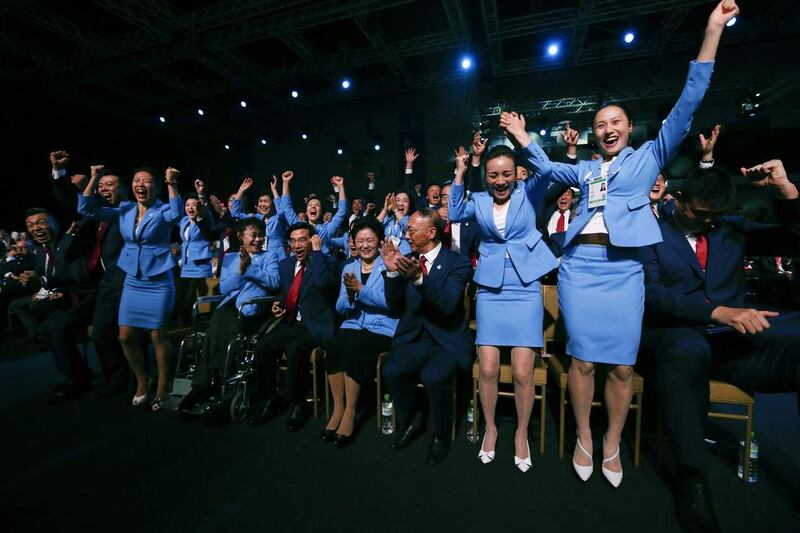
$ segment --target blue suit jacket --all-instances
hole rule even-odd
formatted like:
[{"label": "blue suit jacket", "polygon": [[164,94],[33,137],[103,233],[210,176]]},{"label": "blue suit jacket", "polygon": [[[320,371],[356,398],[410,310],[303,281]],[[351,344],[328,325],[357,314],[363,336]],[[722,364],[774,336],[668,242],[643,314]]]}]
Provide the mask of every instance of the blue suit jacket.
[{"label": "blue suit jacket", "polygon": [[265,311],[254,304],[242,307],[245,302],[253,298],[261,297],[273,294],[278,287],[279,278],[278,269],[279,257],[271,252],[263,252],[251,256],[251,262],[244,274],[239,271],[240,257],[238,253],[230,253],[223,256],[220,279],[220,292],[225,296],[219,306],[225,305],[233,301],[237,309],[241,309],[242,313],[248,317]]},{"label": "blue suit jacket", "polygon": [[[661,238],[656,220],[649,208],[649,194],[661,168],[674,157],[682,141],[689,132],[694,112],[701,102],[708,86],[715,62],[698,63],[692,60],[689,69],[688,78],[679,99],[664,122],[655,140],[646,142],[638,150],[628,147],[623,149],[610,165],[608,177],[608,202],[604,208],[604,218],[611,244],[622,247],[640,247],[660,242]],[[577,165],[551,162],[540,147],[531,142],[522,152],[531,167],[544,173],[552,172],[552,181],[566,184],[581,189],[581,197],[575,208],[576,214],[566,233],[564,246],[568,247],[589,221],[597,208],[588,209],[589,178],[599,176],[602,160],[580,161]]]},{"label": "blue suit jacket", "polygon": [[[345,319],[340,328],[345,329],[366,329],[373,333],[393,337],[395,333],[399,320],[391,311],[385,297],[383,273],[386,269],[382,259],[379,255],[375,261],[375,265],[367,281],[352,301],[348,297],[342,277],[336,309],[340,315],[344,315]],[[342,274],[347,273],[355,274],[361,282],[361,259],[357,259],[345,265]]]},{"label": "blue suit jacket", "polygon": [[[335,328],[334,298],[338,287],[339,275],[338,264],[334,259],[319,251],[311,251],[303,278],[298,299],[298,307],[302,322],[320,346],[325,346],[333,336]],[[279,262],[279,291],[278,300],[285,309],[285,301],[295,276],[295,268],[297,261],[293,255]]]},{"label": "blue suit jacket", "polygon": [[411,248],[406,237],[406,230],[410,215],[405,215],[398,221],[394,215],[387,215],[383,223],[385,237],[395,237],[400,239],[399,250],[401,254],[406,255],[411,253]]},{"label": "blue suit jacket", "polygon": [[393,346],[414,341],[418,338],[424,327],[433,339],[457,360],[460,366],[465,370],[469,368],[473,359],[474,349],[464,315],[464,298],[465,288],[472,276],[472,268],[469,259],[446,248],[442,247],[434,263],[429,266],[429,273],[418,287],[401,276],[389,277],[385,275],[385,294],[390,309],[400,312],[400,318],[393,342]]},{"label": "blue suit jacket", "polygon": [[287,227],[285,218],[280,217],[278,213],[280,202],[282,202],[282,197],[277,197],[272,200],[277,212],[271,217],[266,219],[264,215],[260,213],[248,214],[243,213],[241,206],[241,200],[237,198],[232,199],[230,203],[230,213],[237,221],[251,216],[256,217],[265,222],[268,240],[267,243],[267,250],[276,254],[282,258],[286,258],[286,253],[283,244]]},{"label": "blue suit jacket", "polygon": [[[338,228],[341,226],[348,212],[348,207],[347,200],[340,200],[336,211],[329,222],[316,224],[315,229],[322,242],[322,252],[328,254],[332,245],[331,241]],[[283,195],[278,205],[278,213],[283,216],[289,227],[300,221],[299,220],[296,213],[293,208],[290,195]]]},{"label": "blue suit jacket", "polygon": [[682,229],[676,223],[674,217],[666,217],[659,220],[664,242],[640,249],[645,274],[647,323],[654,325],[708,324],[713,310],[718,306],[745,307],[744,255],[765,256],[800,255],[800,200],[775,201],[775,210],[782,224],[771,225],[754,222],[738,216],[723,217],[708,235],[708,257],[707,268],[704,272]]},{"label": "blue suit jacket", "polygon": [[[182,261],[181,276],[194,278],[201,277],[211,277],[211,266],[210,262],[213,255],[211,249],[211,220],[207,218],[197,221],[193,225],[188,216],[184,216],[179,224],[179,234],[181,241],[181,253]],[[187,226],[189,228],[187,240],[186,233]]]},{"label": "blue suit jacket", "polygon": [[516,184],[510,198],[506,223],[505,236],[501,236],[495,225],[493,215],[494,198],[487,192],[478,192],[472,193],[469,200],[464,200],[463,186],[453,182],[449,202],[449,216],[452,221],[464,221],[475,220],[480,231],[481,239],[479,247],[480,256],[474,278],[475,282],[485,287],[496,288],[502,287],[506,252],[523,282],[530,283],[557,267],[558,263],[550,250],[542,240],[542,234],[536,229],[536,216],[534,207],[546,193],[549,180],[546,175],[533,175],[523,184]]},{"label": "blue suit jacket", "polygon": [[110,222],[118,221],[124,244],[117,263],[120,269],[132,276],[152,277],[170,270],[177,264],[170,250],[170,236],[172,228],[180,219],[182,214],[182,201],[180,197],[170,198],[167,205],[157,199],[147,210],[141,222],[139,232],[135,231],[138,208],[136,202],[121,202],[118,207],[105,206],[96,206],[94,196],[81,196],[78,201],[78,212],[84,216]]}]

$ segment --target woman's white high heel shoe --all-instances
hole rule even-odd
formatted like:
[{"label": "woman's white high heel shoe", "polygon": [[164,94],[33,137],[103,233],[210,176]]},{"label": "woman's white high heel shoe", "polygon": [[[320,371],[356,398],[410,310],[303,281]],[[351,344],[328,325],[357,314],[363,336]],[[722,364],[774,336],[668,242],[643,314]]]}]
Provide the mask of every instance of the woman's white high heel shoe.
[{"label": "woman's white high heel shoe", "polygon": [[526,445],[528,453],[528,457],[523,459],[516,456],[514,456],[515,465],[516,465],[518,469],[524,473],[528,471],[532,467],[532,463],[530,449],[528,442],[526,438]]},{"label": "woman's white high heel shoe", "polygon": [[132,402],[132,406],[138,406],[146,402],[150,394],[151,381],[149,378],[144,395],[134,395]]},{"label": "woman's white high heel shoe", "polygon": [[[479,452],[478,457],[483,464],[487,464],[491,462],[495,459],[495,454],[496,456],[495,450],[488,451],[484,451],[484,445],[486,436],[485,432],[482,440],[481,447]],[[496,449],[496,443],[495,446]]]},{"label": "woman's white high heel shoe", "polygon": [[[593,464],[586,466],[576,463],[574,458],[572,462],[574,469],[581,480],[585,482],[589,479],[593,472]],[[580,439],[577,439],[576,443],[577,447],[583,454],[592,459],[592,454],[586,451],[581,444]]]},{"label": "woman's white high heel shoe", "polygon": [[614,488],[618,488],[621,483],[623,476],[622,470],[615,472],[603,466],[607,463],[612,461],[618,457],[620,453],[620,449],[618,445],[616,452],[610,457],[602,460],[603,465],[601,469],[604,476]]}]

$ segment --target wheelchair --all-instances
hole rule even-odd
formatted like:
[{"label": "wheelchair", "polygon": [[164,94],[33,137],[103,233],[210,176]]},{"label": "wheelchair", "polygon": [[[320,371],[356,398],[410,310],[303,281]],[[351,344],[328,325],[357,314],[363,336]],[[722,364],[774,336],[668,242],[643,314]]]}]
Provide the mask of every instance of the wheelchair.
[{"label": "wheelchair", "polygon": [[[227,346],[220,393],[188,412],[193,415],[211,417],[227,411],[232,421],[239,423],[245,420],[250,409],[255,377],[255,347],[260,337],[268,330],[272,323],[263,313],[251,316],[244,315],[242,311],[245,306],[258,305],[265,309],[274,302],[275,296],[251,298],[238,307],[238,334]],[[210,316],[223,300],[223,296],[208,296],[198,298],[192,309],[193,333],[182,340],[179,348],[175,379],[173,383],[173,395],[184,396],[190,390],[197,359],[202,350],[206,333],[202,326],[210,320]],[[265,317],[264,321],[255,332],[244,323],[251,322],[258,317]]]}]

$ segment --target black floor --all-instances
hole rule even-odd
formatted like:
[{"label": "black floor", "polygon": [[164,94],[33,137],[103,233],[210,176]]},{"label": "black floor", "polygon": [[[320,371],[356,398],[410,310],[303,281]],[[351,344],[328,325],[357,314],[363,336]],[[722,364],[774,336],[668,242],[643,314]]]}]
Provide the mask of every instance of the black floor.
[{"label": "black floor", "polygon": [[[2,417],[0,495],[1,531],[435,531],[525,531],[550,532],[645,531],[649,533],[678,531],[670,491],[654,467],[652,440],[645,438],[641,468],[633,468],[631,448],[623,448],[624,482],[616,491],[597,473],[584,485],[573,474],[568,457],[558,460],[553,412],[547,421],[547,452],[542,456],[532,441],[534,468],[524,475],[513,466],[513,424],[501,424],[497,461],[485,466],[478,462],[475,449],[465,438],[462,423],[449,459],[435,468],[424,464],[428,435],[404,451],[394,452],[369,418],[352,447],[342,450],[318,441],[323,419],[313,420],[298,434],[288,434],[282,418],[256,429],[231,424],[214,426],[184,420],[172,413],[137,412],[123,396],[101,401],[88,397],[55,408],[44,405],[45,392],[58,381],[49,353],[26,353],[22,343],[6,342],[0,348],[0,413]],[[710,476],[716,507],[724,531],[776,532],[800,531],[800,427],[792,395],[757,396],[756,423],[761,450],[759,483],[743,487],[735,476],[736,439],[741,425],[731,423],[715,424],[712,433],[722,439],[711,457]]]}]

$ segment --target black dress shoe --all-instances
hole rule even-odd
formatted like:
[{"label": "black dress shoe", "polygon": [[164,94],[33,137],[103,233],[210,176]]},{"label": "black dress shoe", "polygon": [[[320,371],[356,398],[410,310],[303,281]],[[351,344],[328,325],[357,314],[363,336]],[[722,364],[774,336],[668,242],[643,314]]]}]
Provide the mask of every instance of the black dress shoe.
[{"label": "black dress shoe", "polygon": [[353,442],[354,438],[355,432],[354,432],[347,436],[340,434],[335,434],[334,441],[334,445],[338,448],[344,448],[348,446]]},{"label": "black dress shoe", "polygon": [[701,477],[681,477],[676,481],[675,493],[677,518],[683,529],[689,533],[720,533],[720,527],[716,517],[711,499],[710,489],[706,480]]},{"label": "black dress shoe", "polygon": [[450,438],[444,438],[434,435],[430,443],[427,454],[427,464],[434,465],[440,463],[446,458],[449,452],[450,442]]},{"label": "black dress shoe", "polygon": [[258,426],[263,424],[275,417],[278,413],[277,404],[274,400],[270,399],[263,403],[254,406],[247,418],[247,423],[252,426]]},{"label": "black dress shoe", "polygon": [[427,427],[424,423],[416,427],[412,425],[408,427],[405,431],[398,432],[396,437],[392,444],[392,449],[398,450],[406,448],[419,436],[426,433]]},{"label": "black dress shoe", "polygon": [[199,404],[209,399],[213,395],[212,391],[209,387],[199,386],[194,386],[189,392],[178,404],[178,409],[184,412],[192,409]]},{"label": "black dress shoe", "polygon": [[321,433],[321,440],[326,443],[330,442],[334,442],[337,435],[335,430],[323,429]]},{"label": "black dress shoe", "polygon": [[309,415],[309,411],[308,408],[301,404],[294,404],[291,409],[289,417],[287,421],[287,430],[291,432],[295,432],[301,429],[307,420]]},{"label": "black dress shoe", "polygon": [[46,403],[50,405],[60,404],[78,397],[88,392],[92,389],[91,385],[87,382],[79,381],[72,381],[60,387],[55,388],[51,394],[47,398]]}]

